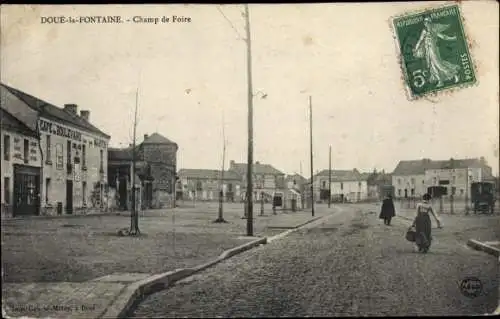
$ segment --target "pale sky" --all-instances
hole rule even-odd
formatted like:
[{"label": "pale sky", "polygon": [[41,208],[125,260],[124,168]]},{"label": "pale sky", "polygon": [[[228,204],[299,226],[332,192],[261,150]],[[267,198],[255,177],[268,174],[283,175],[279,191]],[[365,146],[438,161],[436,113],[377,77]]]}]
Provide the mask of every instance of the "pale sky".
[{"label": "pale sky", "polygon": [[[254,91],[266,92],[267,99],[254,98],[254,160],[271,164],[286,173],[299,172],[301,163],[304,176],[310,175],[308,95],[312,95],[313,115],[314,170],[328,169],[328,146],[332,146],[333,169],[385,170],[392,172],[399,160],[430,158],[436,160],[485,156],[496,175],[498,171],[499,109],[499,33],[498,3],[494,1],[462,1],[461,5],[466,31],[472,46],[471,54],[477,66],[478,85],[418,101],[410,101],[406,94],[390,22],[392,16],[430,6],[439,6],[442,2],[334,4],[250,5]],[[214,5],[118,5],[66,6],[1,6],[1,82],[62,107],[66,103],[75,103],[82,109],[90,110],[92,123],[111,136],[111,147],[131,144],[136,89],[139,85],[139,120],[137,130],[138,143],[142,141],[143,134],[157,132],[179,144],[178,168],[220,169],[222,154],[222,121],[224,113],[227,142],[226,168],[231,159],[247,162],[247,107],[246,46],[237,33],[245,36],[243,5],[225,5],[220,8],[235,27],[236,32]],[[191,18],[191,24],[40,24],[40,16],[61,16],[121,15],[124,19],[136,16],[158,17],[177,15]]]}]

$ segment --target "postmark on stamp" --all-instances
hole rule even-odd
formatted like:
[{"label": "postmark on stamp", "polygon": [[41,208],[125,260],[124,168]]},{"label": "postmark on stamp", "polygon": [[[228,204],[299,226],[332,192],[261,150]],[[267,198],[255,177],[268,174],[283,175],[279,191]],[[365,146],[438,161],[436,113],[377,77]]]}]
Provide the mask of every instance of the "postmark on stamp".
[{"label": "postmark on stamp", "polygon": [[458,5],[450,5],[442,7],[429,9],[418,12],[399,16],[392,19],[392,25],[399,49],[404,80],[410,95],[414,99],[445,90],[473,85],[477,80],[464,29],[460,10]]}]

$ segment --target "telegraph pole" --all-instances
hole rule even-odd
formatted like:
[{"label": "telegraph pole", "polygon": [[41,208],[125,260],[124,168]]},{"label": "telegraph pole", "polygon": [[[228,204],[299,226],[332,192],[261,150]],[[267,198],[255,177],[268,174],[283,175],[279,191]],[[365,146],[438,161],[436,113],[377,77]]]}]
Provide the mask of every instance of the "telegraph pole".
[{"label": "telegraph pole", "polygon": [[253,236],[253,179],[252,181],[253,173],[253,102],[252,72],[251,42],[250,23],[248,4],[245,4],[246,37],[247,51],[247,80],[248,90],[247,94],[248,104],[248,143],[247,176],[247,226],[247,236]]},{"label": "telegraph pole", "polygon": [[309,101],[310,121],[310,171],[311,183],[310,187],[311,195],[311,200],[312,216],[314,217],[315,213],[314,204],[314,197],[313,176],[313,144],[312,129],[313,125],[312,116],[312,98],[313,97],[309,96]]},{"label": "telegraph pole", "polygon": [[331,172],[332,174],[331,169],[331,145],[329,148],[329,186],[328,191],[329,189],[328,207],[329,209],[331,206],[331,177],[332,179]]},{"label": "telegraph pole", "polygon": [[469,203],[468,199],[469,195],[469,170],[467,166],[466,171],[466,177],[465,202],[465,214],[468,215],[469,213]]}]

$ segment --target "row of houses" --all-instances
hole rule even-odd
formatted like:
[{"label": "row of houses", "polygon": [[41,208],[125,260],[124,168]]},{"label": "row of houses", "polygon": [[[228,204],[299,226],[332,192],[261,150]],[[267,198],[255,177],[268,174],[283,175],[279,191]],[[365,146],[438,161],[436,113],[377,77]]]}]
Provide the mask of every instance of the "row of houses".
[{"label": "row of houses", "polygon": [[85,206],[101,206],[105,191],[107,167],[107,146],[111,137],[91,124],[89,111],[83,110],[78,114],[76,104],[66,104],[62,109],[14,88],[1,84],[1,151],[2,155],[1,164],[2,183],[1,184],[2,216],[52,214],[61,213],[63,206],[70,214]]},{"label": "row of houses", "polygon": [[[146,135],[138,145],[121,148],[109,148],[110,136],[91,124],[89,110],[78,110],[78,104],[69,104],[59,107],[4,84],[0,84],[1,102],[1,216],[73,214],[93,210],[99,211],[113,209],[129,210],[131,206],[132,180],[136,181],[138,203],[144,209],[174,207],[176,200],[217,200],[222,187],[225,201],[243,201],[247,196],[247,164],[230,161],[229,169],[224,171],[205,169],[182,169],[177,172],[178,144],[157,133]],[[390,185],[395,198],[419,197],[426,193],[429,186],[446,186],[449,194],[467,196],[471,183],[492,180],[492,171],[483,158],[475,159],[453,159],[438,161],[427,159],[407,161],[400,161],[392,173],[379,172],[363,173],[356,170],[319,170],[313,177],[311,195],[311,181],[298,174],[287,175],[269,164],[257,162],[253,165],[253,198],[270,202],[275,194],[280,194],[285,201],[283,206],[287,207],[293,198],[298,202],[327,201],[330,197],[335,201],[359,202],[383,197]],[[133,168],[134,153],[136,162],[135,172]]]},{"label": "row of houses", "polygon": [[14,88],[0,83],[1,155],[1,217],[8,217],[24,215],[50,215],[86,213],[93,210],[104,211],[115,208],[130,209],[132,175],[135,174],[136,185],[139,189],[138,196],[140,205],[145,208],[173,207],[175,193],[177,144],[156,133],[146,137],[136,148],[136,172],[132,167],[132,147],[122,148],[109,148],[110,136],[93,125],[90,120],[90,111],[81,109],[78,114],[78,104],[69,104],[59,107]]},{"label": "row of houses", "polygon": [[394,188],[396,198],[400,198],[419,197],[426,193],[429,187],[434,186],[441,186],[447,188],[447,193],[456,197],[464,197],[469,196],[471,184],[475,182],[495,182],[491,167],[486,162],[484,157],[473,159],[462,159],[436,160],[427,159],[400,161],[392,174],[392,185]]},{"label": "row of houses", "polygon": [[[181,169],[178,173],[179,179],[177,189],[177,200],[219,200],[219,190],[223,189],[224,201],[241,201],[246,198],[247,180],[247,164],[231,161],[229,169],[223,173],[219,170],[195,169]],[[271,165],[257,162],[253,165],[253,200],[258,201],[263,200],[269,203],[275,194],[281,194],[287,204],[292,198],[301,203],[303,197],[310,199],[310,181],[299,174],[287,175]],[[366,200],[369,196],[378,197],[378,193],[368,182],[373,174],[363,174],[355,170],[331,170],[331,195],[333,200],[354,202]],[[323,170],[314,175],[314,181],[313,185],[315,201],[327,201],[329,194],[329,170]]]},{"label": "row of houses", "polygon": [[[333,201],[356,202],[367,200],[380,199],[390,193],[395,199],[414,198],[419,198],[428,192],[429,187],[438,186],[447,188],[447,194],[452,195],[456,198],[464,198],[470,195],[471,184],[475,182],[497,182],[492,173],[492,169],[483,157],[479,158],[439,160],[424,159],[418,160],[401,160],[391,174],[383,172],[362,173],[357,170],[331,170],[331,187],[329,187],[329,170],[324,170],[313,176],[314,201],[327,201],[330,193]],[[309,186],[305,188],[307,193],[310,186],[310,180],[306,180]]]},{"label": "row of houses", "polygon": [[[247,164],[243,163],[237,163],[231,159],[229,169],[223,172],[219,170],[197,169],[181,169],[178,173],[179,178],[177,190],[178,190],[177,197],[180,200],[214,200],[218,199],[220,190],[223,189],[224,200],[233,202],[243,200],[247,194]],[[285,196],[299,196],[299,188],[300,184],[296,182],[294,187],[287,187],[285,174],[272,166],[268,164],[264,164],[257,161],[253,166],[253,176],[252,180],[253,192],[253,198],[258,201],[263,200],[270,201],[276,193],[281,193]]]}]

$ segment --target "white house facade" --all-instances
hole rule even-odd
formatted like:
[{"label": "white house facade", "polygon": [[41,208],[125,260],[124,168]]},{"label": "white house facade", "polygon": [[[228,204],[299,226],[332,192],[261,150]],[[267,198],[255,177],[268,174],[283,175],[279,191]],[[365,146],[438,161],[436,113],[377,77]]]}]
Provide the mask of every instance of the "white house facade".
[{"label": "white house facade", "polygon": [[486,163],[483,157],[479,159],[455,159],[435,161],[428,159],[409,161],[400,161],[392,174],[392,183],[395,189],[396,198],[403,198],[420,197],[427,193],[428,187],[435,186],[447,187],[447,194],[462,197],[466,196],[470,191],[470,185],[474,182],[481,182],[492,177],[491,168]]}]

